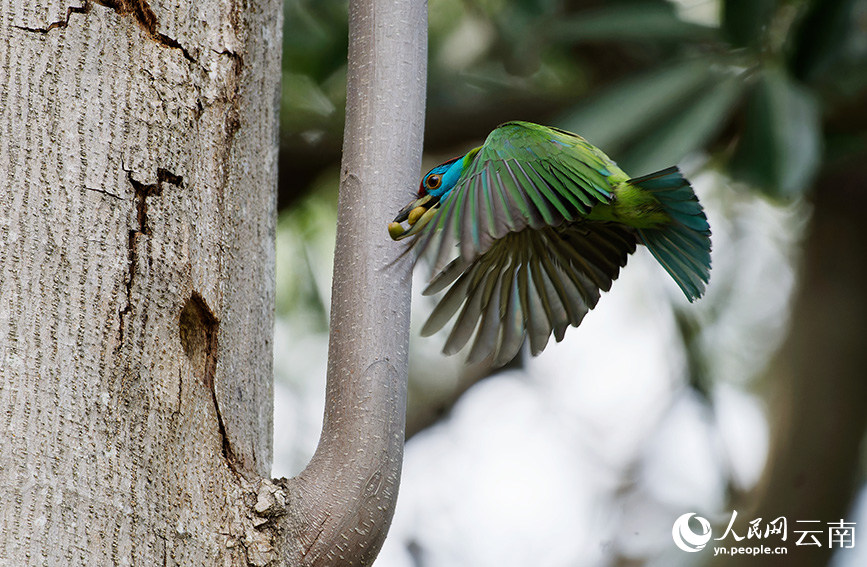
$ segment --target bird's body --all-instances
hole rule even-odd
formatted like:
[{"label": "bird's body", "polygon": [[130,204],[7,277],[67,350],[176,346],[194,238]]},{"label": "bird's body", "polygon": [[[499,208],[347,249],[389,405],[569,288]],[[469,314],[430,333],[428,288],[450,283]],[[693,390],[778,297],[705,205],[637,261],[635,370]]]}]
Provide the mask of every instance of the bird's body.
[{"label": "bird's body", "polygon": [[[552,332],[559,342],[568,326],[576,326],[599,299],[599,289],[607,291],[637,244],[646,245],[691,301],[702,296],[710,271],[710,229],[705,215],[688,182],[672,167],[644,177],[631,178],[600,150],[576,134],[531,123],[507,122],[494,130],[482,146],[432,169],[422,179],[418,199],[402,210],[388,229],[394,240],[415,236],[413,247],[433,253],[433,277],[425,293],[432,294],[451,286],[426,322],[423,334],[435,333],[457,313],[457,320],[443,350],[449,354],[459,351],[476,332],[469,360],[480,360],[492,354],[496,365],[507,363],[518,351],[527,335],[534,355],[543,350]],[[399,224],[406,219],[411,226],[407,231]]]}]

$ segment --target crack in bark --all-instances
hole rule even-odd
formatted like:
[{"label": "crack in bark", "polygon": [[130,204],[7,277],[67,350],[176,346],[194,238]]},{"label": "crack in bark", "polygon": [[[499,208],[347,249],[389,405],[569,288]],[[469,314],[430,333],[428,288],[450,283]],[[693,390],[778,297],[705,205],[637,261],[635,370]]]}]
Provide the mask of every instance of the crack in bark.
[{"label": "crack in bark", "polygon": [[[194,291],[183,308],[180,317],[180,336],[183,349],[203,383],[210,391],[214,406],[221,443],[222,454],[229,468],[235,475],[239,475],[235,457],[220,409],[214,382],[218,352],[218,336],[219,322],[201,295]],[[128,258],[128,275],[125,287],[126,305],[119,311],[120,325],[118,349],[124,344],[125,319],[132,310],[133,302],[132,293],[135,281],[139,259],[138,243],[142,236],[148,236],[152,233],[148,223],[148,197],[157,197],[162,195],[164,183],[184,187],[183,177],[163,168],[157,168],[157,183],[147,184],[137,181],[133,176],[132,171],[127,171],[127,177],[134,191],[133,201],[136,222],[133,229],[129,231]]]},{"label": "crack in bark", "polygon": [[243,68],[243,58],[238,54],[231,51],[225,50],[217,54],[227,56],[231,61],[233,66],[234,76],[232,81],[227,85],[230,93],[226,96],[231,108],[226,112],[227,147],[231,146],[233,138],[241,126],[240,95],[240,79]]},{"label": "crack in bark", "polygon": [[82,6],[68,6],[65,19],[50,23],[48,26],[40,28],[14,25],[14,27],[27,32],[45,34],[56,28],[66,28],[69,24],[71,15],[75,13],[82,14],[88,13],[92,6],[92,2],[113,10],[122,16],[133,15],[136,21],[153,40],[166,47],[179,50],[188,61],[197,64],[199,63],[184,46],[175,39],[157,30],[158,19],[146,0],[86,0]]},{"label": "crack in bark", "polygon": [[182,309],[179,320],[180,340],[184,351],[203,383],[210,391],[214,407],[221,444],[222,454],[230,470],[237,476],[236,458],[231,445],[220,409],[214,380],[218,358],[218,341],[219,321],[208,306],[203,297],[194,291]]},{"label": "crack in bark", "polygon": [[235,52],[228,49],[225,49],[221,51],[216,51],[218,50],[212,48],[211,50],[218,55],[223,55],[228,57],[234,61],[236,74],[240,75],[241,70],[243,67],[243,59],[241,55]]},{"label": "crack in bark", "polygon": [[189,51],[176,40],[162,33],[157,30],[158,23],[158,19],[146,0],[94,0],[96,3],[112,9],[121,15],[133,15],[138,24],[157,42],[167,47],[180,50],[183,55],[188,61],[198,64],[195,58],[193,58]]},{"label": "crack in bark", "polygon": [[183,188],[183,178],[163,168],[157,168],[157,182],[153,184],[144,184],[134,179],[131,171],[127,171],[127,177],[134,191],[133,203],[135,208],[136,227],[128,232],[128,256],[127,260],[128,272],[125,287],[126,304],[119,312],[120,323],[118,349],[122,348],[125,338],[125,321],[132,309],[133,302],[132,295],[139,257],[138,242],[142,235],[150,235],[150,230],[147,223],[148,197],[161,195],[163,183],[169,183]]},{"label": "crack in bark", "polygon": [[157,536],[162,548],[162,567],[168,567],[169,563],[168,560],[169,556],[168,541],[166,537],[162,534],[158,533]]},{"label": "crack in bark", "polygon": [[326,526],[326,519],[322,519],[319,523],[319,527],[317,532],[308,545],[306,545],[302,552],[302,557],[309,560],[310,553],[313,548],[321,539]]},{"label": "crack in bark", "polygon": [[70,17],[73,13],[86,14],[91,8],[90,0],[85,0],[85,3],[81,6],[72,6],[68,7],[65,19],[50,23],[47,27],[41,28],[34,28],[14,25],[13,27],[29,32],[35,33],[46,34],[52,30],[58,28],[66,28],[69,24]]},{"label": "crack in bark", "polygon": [[111,197],[118,200],[123,200],[123,197],[110,192],[104,189],[94,188],[84,186],[85,190],[103,194],[104,195]]},{"label": "crack in bark", "polygon": [[[218,430],[221,440],[222,454],[231,472],[237,476],[240,476],[236,463],[237,460],[234,454],[220,410],[215,388],[212,380],[210,386],[213,401],[218,425]],[[216,352],[215,359],[216,361]]]}]

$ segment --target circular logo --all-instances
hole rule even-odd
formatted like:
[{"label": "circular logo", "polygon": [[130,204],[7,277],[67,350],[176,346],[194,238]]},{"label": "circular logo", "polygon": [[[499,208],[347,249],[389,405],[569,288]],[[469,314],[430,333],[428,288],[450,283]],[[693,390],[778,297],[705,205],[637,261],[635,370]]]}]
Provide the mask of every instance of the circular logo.
[{"label": "circular logo", "polygon": [[[708,520],[693,513],[686,513],[677,518],[674,523],[672,529],[672,535],[674,542],[681,550],[689,552],[697,552],[703,549],[712,536],[710,524]],[[700,527],[700,533],[693,532],[689,524],[690,519],[694,517]]]}]

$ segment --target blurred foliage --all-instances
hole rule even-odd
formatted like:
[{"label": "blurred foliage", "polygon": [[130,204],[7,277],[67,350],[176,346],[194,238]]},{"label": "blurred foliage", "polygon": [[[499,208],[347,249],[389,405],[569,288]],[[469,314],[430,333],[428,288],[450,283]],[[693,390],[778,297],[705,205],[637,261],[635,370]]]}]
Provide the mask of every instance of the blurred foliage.
[{"label": "blurred foliage", "polygon": [[278,218],[276,250],[276,312],[279,317],[289,320],[310,333],[327,333],[331,274],[336,225],[337,176],[325,174],[317,183],[309,195],[295,206],[284,211]]},{"label": "blurred foliage", "polygon": [[[731,174],[773,197],[790,198],[809,188],[825,156],[835,158],[864,146],[867,127],[863,99],[867,82],[867,0],[781,0],[674,2],[663,0],[429,0],[430,23],[427,149],[442,152],[482,137],[501,121],[518,118],[549,122],[580,133],[615,157],[628,170],[638,176],[700,150],[718,158]],[[306,193],[315,179],[339,160],[345,100],[347,9],[346,0],[287,0],[284,35],[281,206]],[[850,121],[838,114],[842,112],[856,112]]]},{"label": "blurred foliage", "polygon": [[[790,201],[804,195],[825,168],[830,168],[867,149],[867,0],[430,0],[426,152],[440,157],[460,153],[504,120],[523,119],[551,124],[580,133],[609,154],[633,175],[641,175],[696,155],[727,176],[774,200]],[[307,248],[324,233],[333,238],[326,210],[334,205],[344,116],[348,14],[346,0],[287,0],[284,37],[280,204],[287,212],[279,227],[294,239],[288,268],[298,279],[321,278],[324,268],[311,265]],[[315,327],[326,325],[327,287],[295,283],[279,293],[281,312],[288,313],[291,305],[318,305],[322,315]],[[698,332],[696,324],[681,322],[685,344],[692,344]]]},{"label": "blurred foliage", "polygon": [[285,139],[298,135],[308,143],[315,142],[317,138],[323,135],[341,136],[345,98],[346,62],[348,42],[347,13],[347,2],[331,0],[287,0],[285,4],[285,23],[283,39],[283,90],[281,120],[281,129]]}]

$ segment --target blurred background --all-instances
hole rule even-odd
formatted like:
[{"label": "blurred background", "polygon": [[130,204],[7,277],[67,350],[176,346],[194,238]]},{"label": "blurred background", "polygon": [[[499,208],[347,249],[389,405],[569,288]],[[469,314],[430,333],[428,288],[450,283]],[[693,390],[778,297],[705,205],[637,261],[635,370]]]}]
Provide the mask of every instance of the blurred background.
[{"label": "blurred background", "polygon": [[[867,0],[429,0],[430,43],[424,170],[478,145],[496,125],[516,118],[576,131],[601,148],[634,177],[679,163],[700,195],[713,229],[713,269],[707,296],[692,306],[643,248],[580,326],[536,358],[524,356],[498,371],[439,354],[445,337],[419,338],[418,331],[434,304],[434,298],[414,297],[406,461],[395,521],[377,567],[766,565],[855,567],[867,564],[867,500],[864,436],[867,417],[867,29]],[[348,3],[344,0],[285,0],[278,237],[274,476],[293,476],[303,468],[316,446],[323,412],[330,284],[345,96]],[[714,557],[710,548],[690,554],[673,545],[674,519],[691,511],[710,520],[715,538],[722,535],[736,510],[735,533],[746,536],[750,521],[788,518],[788,556]],[[854,547],[829,547],[825,531],[818,546],[795,545],[797,522],[842,520],[856,523]],[[758,537],[736,542],[731,536],[717,545],[761,545]],[[420,269],[413,288],[424,287]]]}]

